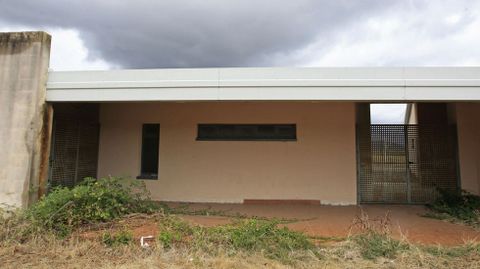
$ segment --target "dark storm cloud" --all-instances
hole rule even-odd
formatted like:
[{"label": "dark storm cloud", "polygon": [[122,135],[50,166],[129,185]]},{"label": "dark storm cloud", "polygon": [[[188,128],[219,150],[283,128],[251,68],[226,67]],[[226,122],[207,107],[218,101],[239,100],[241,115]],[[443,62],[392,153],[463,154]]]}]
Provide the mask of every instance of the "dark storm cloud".
[{"label": "dark storm cloud", "polygon": [[73,28],[78,30],[90,53],[127,68],[260,66],[273,65],[274,56],[288,53],[302,48],[320,36],[325,38],[324,43],[328,45],[329,34],[370,14],[392,6],[395,1],[379,0],[293,0],[243,0],[149,1],[145,0],[125,1],[74,0],[70,1],[41,0],[0,0],[0,20],[6,23],[23,25],[37,28],[50,27]]}]

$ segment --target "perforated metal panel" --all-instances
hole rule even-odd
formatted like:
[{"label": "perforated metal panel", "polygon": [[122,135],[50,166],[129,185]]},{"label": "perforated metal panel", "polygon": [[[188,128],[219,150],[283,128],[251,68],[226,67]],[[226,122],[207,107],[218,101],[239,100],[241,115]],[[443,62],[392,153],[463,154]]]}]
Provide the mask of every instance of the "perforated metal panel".
[{"label": "perforated metal panel", "polygon": [[426,203],[435,199],[438,195],[438,189],[457,190],[458,186],[457,165],[457,158],[456,127],[451,125],[367,125],[357,127],[358,181],[359,201],[363,203]]},{"label": "perforated metal panel", "polygon": [[99,127],[98,120],[98,105],[90,104],[58,104],[54,106],[54,121],[50,162],[49,184],[51,187],[60,185],[72,187],[86,177],[95,177],[97,172]]}]

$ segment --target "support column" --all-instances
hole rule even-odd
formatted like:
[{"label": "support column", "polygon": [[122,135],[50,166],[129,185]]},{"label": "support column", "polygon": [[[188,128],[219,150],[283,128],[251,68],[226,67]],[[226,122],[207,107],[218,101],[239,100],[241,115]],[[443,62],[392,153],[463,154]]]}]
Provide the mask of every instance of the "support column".
[{"label": "support column", "polygon": [[0,167],[0,205],[7,206],[25,207],[33,200],[37,200],[40,182],[45,182],[46,171],[49,165],[45,161],[48,156],[51,127],[50,123],[51,111],[45,102],[50,50],[51,36],[44,32],[19,32],[17,33],[0,33]]},{"label": "support column", "polygon": [[371,123],[371,117],[370,112],[371,114],[370,107],[370,103],[357,103],[356,106],[356,124],[366,125],[370,125]]},{"label": "support column", "polygon": [[364,197],[369,194],[365,191],[364,184],[361,183],[361,178],[369,177],[372,173],[372,169],[371,136],[371,112],[369,103],[356,103],[356,145],[357,155],[356,153],[357,161],[357,202],[360,203],[366,200],[370,200],[370,197]]}]

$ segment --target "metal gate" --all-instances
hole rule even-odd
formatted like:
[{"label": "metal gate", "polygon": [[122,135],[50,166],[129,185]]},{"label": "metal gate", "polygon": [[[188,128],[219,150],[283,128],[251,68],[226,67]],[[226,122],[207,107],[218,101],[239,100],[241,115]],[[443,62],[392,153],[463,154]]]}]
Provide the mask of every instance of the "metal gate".
[{"label": "metal gate", "polygon": [[387,203],[418,204],[427,203],[437,198],[439,189],[454,191],[458,189],[458,172],[456,126],[452,125],[358,125],[357,131],[358,177],[358,195],[360,203]]},{"label": "metal gate", "polygon": [[72,187],[86,177],[96,177],[97,170],[99,129],[98,116],[98,105],[92,104],[54,104],[54,121],[52,133],[52,138],[50,158],[49,181],[49,187],[60,186],[58,185]]}]

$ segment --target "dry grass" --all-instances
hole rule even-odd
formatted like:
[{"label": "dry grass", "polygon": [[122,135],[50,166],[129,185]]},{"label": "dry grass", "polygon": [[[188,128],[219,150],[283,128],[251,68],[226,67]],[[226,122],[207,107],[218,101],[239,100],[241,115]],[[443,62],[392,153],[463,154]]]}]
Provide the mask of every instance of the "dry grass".
[{"label": "dry grass", "polygon": [[173,248],[166,251],[160,247],[155,247],[148,249],[130,245],[113,248],[106,247],[98,241],[80,240],[61,241],[51,238],[44,241],[31,242],[26,244],[7,247],[0,250],[0,259],[3,263],[2,268],[252,268],[261,266],[267,268],[287,268],[281,263],[268,259],[259,253],[238,253],[232,256],[225,253],[213,256],[202,252],[193,252],[189,249]]},{"label": "dry grass", "polygon": [[150,223],[154,223],[154,229],[161,232],[163,226],[157,224],[166,219],[174,227],[181,228],[171,215],[160,212],[154,214],[131,214],[107,223],[79,227],[70,237],[61,239],[53,234],[41,233],[30,233],[27,240],[10,240],[18,237],[15,231],[19,224],[26,225],[25,221],[0,217],[0,268],[171,268],[480,268],[480,245],[472,243],[453,248],[437,246],[433,247],[416,246],[405,241],[396,241],[390,237],[390,222],[389,214],[377,219],[371,219],[363,212],[352,221],[352,229],[355,234],[343,240],[334,239],[330,241],[309,239],[313,242],[317,242],[313,249],[303,249],[291,250],[286,256],[290,261],[267,258],[263,250],[256,249],[247,251],[242,249],[235,251],[221,244],[217,244],[218,251],[213,252],[187,244],[173,245],[164,249],[159,238],[148,248],[140,248],[137,233],[134,241],[128,244],[117,244],[107,245],[101,240],[105,232],[113,233],[125,229],[133,231]]},{"label": "dry grass", "polygon": [[432,251],[428,251],[419,247],[412,247],[407,251],[401,253],[394,259],[387,259],[367,260],[362,257],[360,249],[352,242],[348,240],[328,247],[319,247],[320,257],[314,255],[306,256],[302,254],[302,260],[297,260],[293,265],[288,265],[266,258],[260,253],[251,253],[239,252],[233,255],[222,253],[213,255],[198,251],[193,251],[187,248],[173,248],[166,251],[160,247],[153,247],[149,249],[144,249],[136,245],[129,245],[112,248],[107,247],[98,240],[82,240],[78,239],[60,240],[49,237],[37,239],[27,243],[7,246],[2,246],[0,250],[0,259],[3,268],[143,268],[280,268],[402,268],[480,268],[480,256],[477,250],[466,250],[467,245],[459,251],[458,256],[440,252],[436,254]]},{"label": "dry grass", "polygon": [[370,218],[368,214],[362,209],[360,211],[360,215],[358,215],[354,218],[350,227],[350,234],[357,233],[376,233],[382,235],[391,235],[391,224],[390,213],[391,212],[387,211],[384,216],[376,218]]}]

